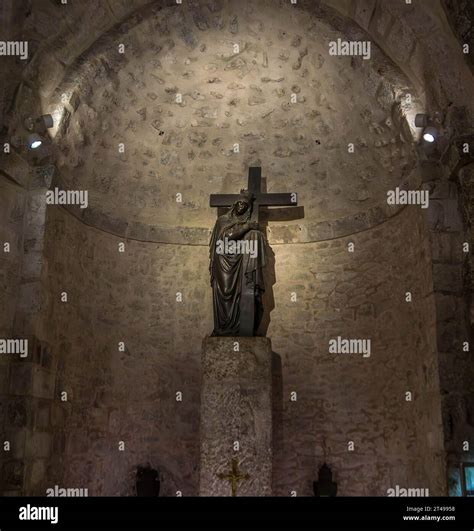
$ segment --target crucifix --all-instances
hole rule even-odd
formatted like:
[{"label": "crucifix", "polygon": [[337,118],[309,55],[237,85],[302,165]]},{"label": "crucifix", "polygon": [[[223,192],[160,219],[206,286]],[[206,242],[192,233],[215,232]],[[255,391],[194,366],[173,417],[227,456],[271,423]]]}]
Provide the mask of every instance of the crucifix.
[{"label": "crucifix", "polygon": [[231,462],[231,470],[225,474],[226,473],[220,473],[216,475],[220,479],[224,479],[230,482],[231,488],[232,496],[237,496],[237,490],[238,482],[244,479],[246,480],[250,478],[248,473],[243,474],[239,472],[238,467],[238,460],[234,457]]},{"label": "crucifix", "polygon": [[[266,193],[261,190],[261,167],[249,167],[248,182],[248,192],[253,195],[252,221],[259,222],[259,207],[268,206],[297,206],[297,194],[293,192],[291,193]],[[210,207],[230,207],[240,198],[240,194],[210,194]]]},{"label": "crucifix", "polygon": [[[255,336],[263,313],[261,297],[264,290],[263,269],[265,262],[265,238],[258,225],[260,207],[277,206],[297,206],[297,196],[296,192],[284,193],[266,193],[261,190],[261,167],[249,167],[248,188],[239,194],[210,194],[210,207],[230,207],[229,211],[217,219],[210,242],[210,262],[211,283],[213,290],[214,322],[213,336]],[[218,252],[227,241],[247,244],[239,247],[240,253]],[[257,249],[255,253],[241,251],[253,248]]]}]

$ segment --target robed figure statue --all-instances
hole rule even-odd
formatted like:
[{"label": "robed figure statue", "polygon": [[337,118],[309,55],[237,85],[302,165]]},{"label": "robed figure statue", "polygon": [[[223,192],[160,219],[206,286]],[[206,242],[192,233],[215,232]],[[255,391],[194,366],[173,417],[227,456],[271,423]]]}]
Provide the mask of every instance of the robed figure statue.
[{"label": "robed figure statue", "polygon": [[262,296],[264,291],[263,270],[265,263],[265,239],[256,222],[252,221],[253,195],[243,190],[227,213],[217,218],[210,242],[210,274],[213,293],[214,325],[213,336],[252,336],[256,334],[263,313]]}]

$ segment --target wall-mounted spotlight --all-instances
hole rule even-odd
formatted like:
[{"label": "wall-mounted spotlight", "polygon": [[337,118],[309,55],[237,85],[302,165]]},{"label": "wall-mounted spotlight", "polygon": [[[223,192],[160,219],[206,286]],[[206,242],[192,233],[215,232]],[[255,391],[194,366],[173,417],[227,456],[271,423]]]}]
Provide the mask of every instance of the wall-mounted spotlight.
[{"label": "wall-mounted spotlight", "polygon": [[53,116],[51,114],[47,114],[36,118],[29,117],[25,119],[24,124],[28,131],[41,134],[45,133],[47,129],[52,128],[54,124]]},{"label": "wall-mounted spotlight", "polygon": [[416,114],[415,119],[415,126],[419,128],[423,128],[423,140],[428,143],[434,143],[437,139],[439,135],[439,128],[435,126],[438,125],[438,118],[432,118],[426,114]]},{"label": "wall-mounted spotlight", "polygon": [[53,127],[54,126],[54,122],[53,117],[51,114],[45,114],[36,119],[35,124],[35,130],[41,129],[41,130],[45,131],[45,130]]},{"label": "wall-mounted spotlight", "polygon": [[427,114],[420,114],[420,113],[415,115],[415,126],[419,128],[424,128],[428,125],[429,117]]},{"label": "wall-mounted spotlight", "polygon": [[27,139],[27,142],[28,148],[34,150],[39,148],[43,143],[43,141],[40,135],[36,133],[32,133],[34,134],[29,135]]},{"label": "wall-mounted spotlight", "polygon": [[429,126],[424,130],[423,134],[423,138],[426,142],[433,143],[436,139],[438,135],[438,131],[435,127],[431,126]]},{"label": "wall-mounted spotlight", "polygon": [[27,139],[27,144],[28,148],[33,150],[37,149],[43,145],[44,141],[41,135],[44,135],[48,129],[54,127],[54,122],[53,118],[51,114],[46,114],[34,119],[30,117],[25,120],[24,124],[27,130],[31,133]]}]

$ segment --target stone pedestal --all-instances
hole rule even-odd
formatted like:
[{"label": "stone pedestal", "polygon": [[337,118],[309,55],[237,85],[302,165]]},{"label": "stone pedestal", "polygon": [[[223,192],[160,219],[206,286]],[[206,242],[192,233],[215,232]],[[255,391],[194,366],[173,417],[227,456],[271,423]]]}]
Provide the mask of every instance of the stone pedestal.
[{"label": "stone pedestal", "polygon": [[203,372],[201,402],[200,441],[200,496],[232,496],[232,476],[245,476],[234,481],[235,496],[271,496],[272,475],[272,352],[270,339],[261,337],[209,337],[204,339],[202,357]]}]

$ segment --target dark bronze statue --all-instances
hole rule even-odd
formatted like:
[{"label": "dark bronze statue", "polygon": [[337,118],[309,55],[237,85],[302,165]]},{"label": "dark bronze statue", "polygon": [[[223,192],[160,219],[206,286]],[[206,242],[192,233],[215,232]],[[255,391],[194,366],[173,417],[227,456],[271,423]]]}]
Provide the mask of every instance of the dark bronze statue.
[{"label": "dark bronze statue", "polygon": [[258,224],[259,206],[297,206],[296,193],[266,193],[261,191],[261,167],[250,167],[249,172],[248,190],[242,190],[240,194],[212,194],[210,200],[210,206],[231,208],[217,219],[210,242],[210,273],[213,292],[214,328],[212,336],[256,336],[263,313],[262,296],[264,289],[263,271],[266,261],[265,256],[266,240]]},{"label": "dark bronze statue", "polygon": [[[232,206],[228,212],[217,219],[210,242],[210,265],[211,285],[213,289],[214,330],[212,335],[229,336],[254,335],[259,325],[263,310],[261,299],[264,288],[263,274],[262,270],[265,265],[265,242],[263,233],[259,230],[257,222],[251,221],[253,204],[253,198],[251,193],[242,191],[240,197]],[[252,316],[253,320],[249,322],[244,318],[249,316],[242,311],[247,305],[253,306]]]}]

